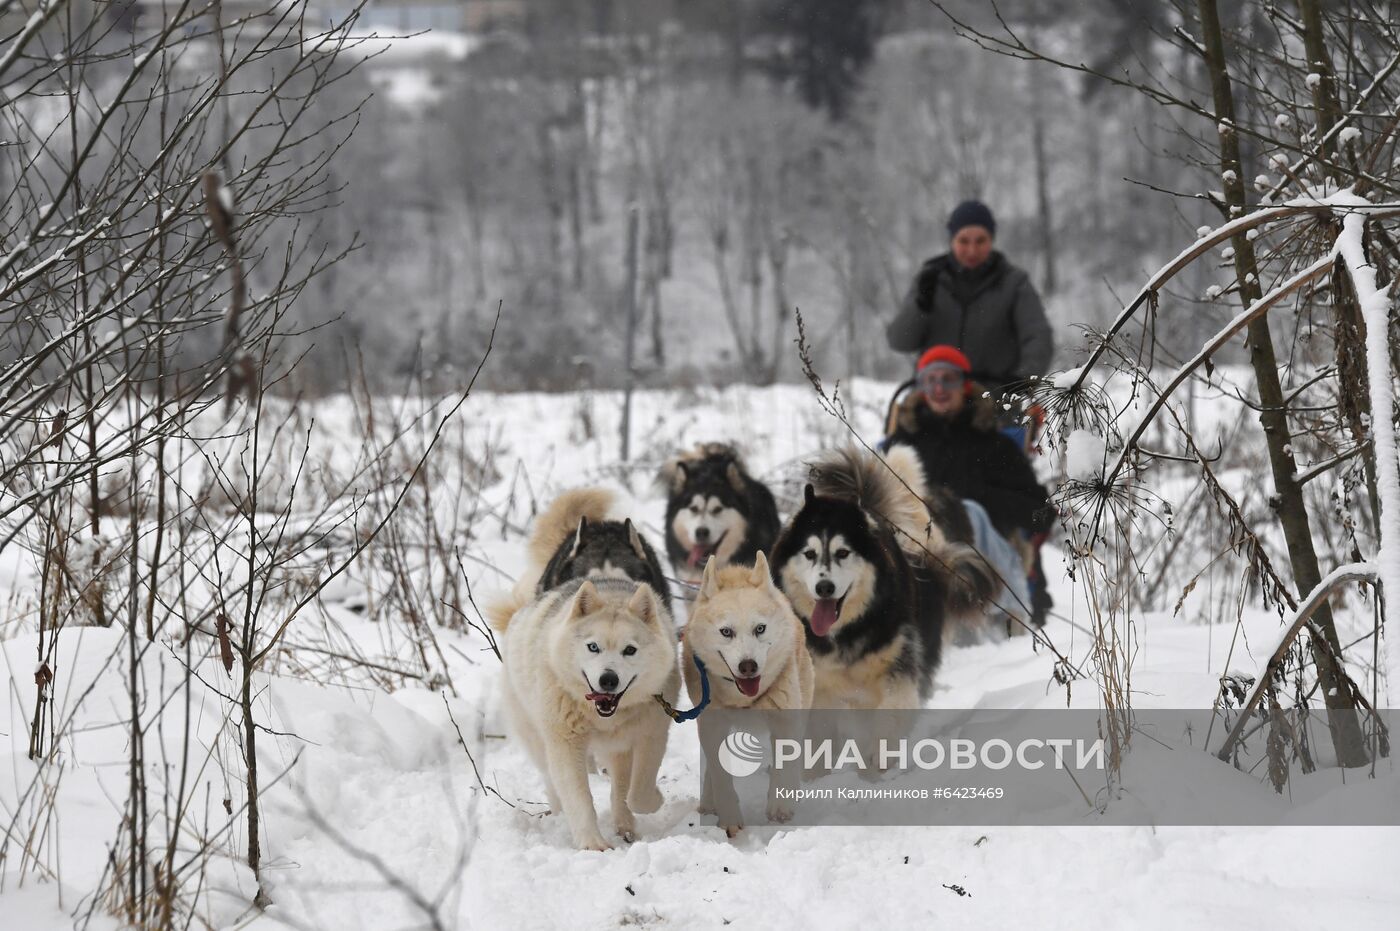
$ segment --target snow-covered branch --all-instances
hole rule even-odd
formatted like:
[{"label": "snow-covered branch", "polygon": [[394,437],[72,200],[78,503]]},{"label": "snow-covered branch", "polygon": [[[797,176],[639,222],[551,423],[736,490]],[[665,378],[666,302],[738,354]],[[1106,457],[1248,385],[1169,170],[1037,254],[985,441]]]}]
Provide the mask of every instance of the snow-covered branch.
[{"label": "snow-covered branch", "polygon": [[1396,682],[1400,680],[1400,630],[1393,624],[1400,601],[1400,469],[1394,425],[1394,378],[1391,369],[1389,344],[1393,301],[1390,295],[1376,285],[1376,268],[1366,258],[1363,241],[1367,216],[1360,210],[1346,209],[1343,215],[1343,228],[1337,243],[1337,252],[1343,262],[1352,283],[1366,328],[1366,355],[1371,414],[1371,432],[1376,471],[1379,534],[1378,573],[1381,584],[1382,615],[1388,626],[1387,662],[1393,696]]},{"label": "snow-covered branch", "polygon": [[1294,275],[1242,312],[1204,344],[1198,353],[1176,370],[1141,417],[1128,437],[1111,469],[1106,471],[1107,480],[1111,482],[1121,471],[1155,416],[1191,374],[1253,321],[1264,314],[1281,300],[1328,273],[1334,265],[1334,255],[1328,254]]},{"label": "snow-covered branch", "polygon": [[[1281,206],[1264,208],[1208,231],[1157,271],[1115,318],[1111,325],[1103,332],[1069,388],[1073,390],[1081,386],[1091,371],[1107,352],[1107,343],[1129,324],[1152,295],[1157,293],[1181,272],[1212,249],[1241,234],[1305,214],[1327,213],[1332,210],[1332,200],[1297,199]],[[1358,209],[1375,218],[1400,216],[1400,203],[1373,204],[1362,202]]]},{"label": "snow-covered branch", "polygon": [[1220,760],[1227,760],[1249,720],[1250,715],[1270,686],[1273,675],[1293,640],[1315,612],[1337,588],[1347,583],[1373,581],[1377,578],[1376,567],[1370,563],[1350,563],[1339,567],[1327,575],[1306,597],[1285,625],[1280,629],[1278,637],[1266,661],[1258,672],[1252,689],[1241,708],[1237,719],[1217,755]]}]

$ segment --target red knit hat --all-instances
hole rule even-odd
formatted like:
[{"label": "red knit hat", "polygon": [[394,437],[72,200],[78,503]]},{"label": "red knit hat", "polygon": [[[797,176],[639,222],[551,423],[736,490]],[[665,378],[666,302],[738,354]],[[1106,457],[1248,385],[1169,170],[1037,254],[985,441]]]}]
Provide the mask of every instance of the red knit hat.
[{"label": "red knit hat", "polygon": [[966,374],[970,374],[972,367],[967,357],[955,347],[948,345],[938,345],[927,350],[919,359],[917,365],[917,370],[921,372],[927,367],[936,363],[943,363],[959,368]]}]

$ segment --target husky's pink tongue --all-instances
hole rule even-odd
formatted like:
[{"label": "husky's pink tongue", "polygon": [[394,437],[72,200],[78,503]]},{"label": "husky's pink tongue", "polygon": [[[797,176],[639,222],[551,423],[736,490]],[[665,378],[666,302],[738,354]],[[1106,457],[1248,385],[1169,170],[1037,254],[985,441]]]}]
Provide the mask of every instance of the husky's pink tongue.
[{"label": "husky's pink tongue", "polygon": [[707,546],[698,544],[693,546],[688,556],[687,563],[689,567],[694,568],[702,565],[711,552],[711,549]]},{"label": "husky's pink tongue", "polygon": [[813,607],[809,623],[813,634],[819,637],[826,636],[838,619],[841,602],[837,599],[817,599]]},{"label": "husky's pink tongue", "polygon": [[758,695],[760,690],[760,676],[755,676],[750,678],[736,677],[735,682],[741,693],[748,697],[754,697]]}]

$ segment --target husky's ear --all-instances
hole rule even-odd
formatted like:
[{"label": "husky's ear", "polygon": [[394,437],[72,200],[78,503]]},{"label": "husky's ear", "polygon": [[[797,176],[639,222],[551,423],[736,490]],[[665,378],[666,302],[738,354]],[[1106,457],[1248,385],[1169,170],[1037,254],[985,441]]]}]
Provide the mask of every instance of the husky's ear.
[{"label": "husky's ear", "polygon": [[724,472],[727,480],[734,491],[742,495],[746,492],[746,483],[737,463],[731,461]]},{"label": "husky's ear", "polygon": [[804,490],[804,506],[809,505],[815,500],[815,493],[814,486],[810,483],[806,483]]},{"label": "husky's ear", "polygon": [[570,613],[570,619],[581,618],[597,610],[601,605],[602,599],[592,581],[585,580],[581,585],[575,595]]},{"label": "husky's ear", "polygon": [[706,562],[697,596],[698,599],[707,599],[713,597],[718,591],[717,571],[718,569],[715,555],[710,555]]},{"label": "husky's ear", "polygon": [[627,611],[636,616],[648,624],[655,624],[658,619],[658,610],[655,596],[649,586],[645,584],[640,584],[627,604]]},{"label": "husky's ear", "polygon": [[629,517],[625,522],[629,545],[637,556],[644,562],[648,562],[648,555],[644,544],[639,534]]},{"label": "husky's ear", "polygon": [[773,584],[770,567],[764,553],[760,550],[756,555],[755,562],[749,578],[750,586],[772,588]]},{"label": "husky's ear", "polygon": [[678,459],[675,462],[670,474],[670,490],[673,494],[678,493],[682,490],[688,480],[686,461]]},{"label": "husky's ear", "polygon": [[576,557],[582,546],[585,534],[587,530],[587,520],[586,516],[581,516],[576,531],[573,544],[569,554],[570,559]]}]

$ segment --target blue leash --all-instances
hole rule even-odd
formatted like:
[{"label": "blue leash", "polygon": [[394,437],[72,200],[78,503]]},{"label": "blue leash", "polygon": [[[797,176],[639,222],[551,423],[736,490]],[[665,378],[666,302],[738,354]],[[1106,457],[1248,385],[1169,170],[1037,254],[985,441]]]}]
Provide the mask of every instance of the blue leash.
[{"label": "blue leash", "polygon": [[675,708],[659,694],[653,696],[665,712],[676,724],[697,719],[710,702],[710,685],[706,668],[697,655],[693,653],[693,660],[701,678],[702,695],[698,704],[689,711],[681,711]]}]

